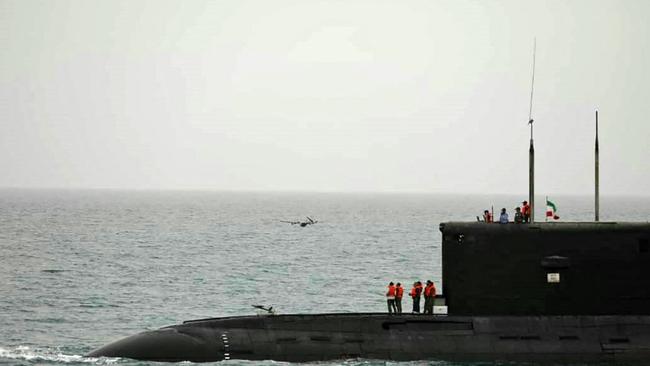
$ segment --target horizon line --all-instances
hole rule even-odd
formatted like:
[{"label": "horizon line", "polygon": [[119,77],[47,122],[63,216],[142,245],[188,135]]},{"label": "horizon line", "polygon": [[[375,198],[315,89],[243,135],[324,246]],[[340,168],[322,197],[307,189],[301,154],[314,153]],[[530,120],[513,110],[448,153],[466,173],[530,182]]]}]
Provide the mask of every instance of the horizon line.
[{"label": "horizon line", "polygon": [[[233,189],[211,188],[176,188],[162,187],[158,188],[150,187],[144,188],[126,187],[34,187],[0,186],[0,190],[49,191],[103,191],[126,192],[188,192],[221,193],[250,193],[254,194],[265,193],[288,194],[343,194],[412,195],[468,195],[487,196],[491,195],[504,196],[518,196],[527,197],[527,193],[521,192],[456,192],[436,191],[414,190],[314,190],[298,189]],[[601,193],[601,197],[637,197],[650,198],[650,194],[632,193],[613,193],[603,194]],[[593,193],[568,193],[536,194],[536,197],[555,196],[593,197]]]}]

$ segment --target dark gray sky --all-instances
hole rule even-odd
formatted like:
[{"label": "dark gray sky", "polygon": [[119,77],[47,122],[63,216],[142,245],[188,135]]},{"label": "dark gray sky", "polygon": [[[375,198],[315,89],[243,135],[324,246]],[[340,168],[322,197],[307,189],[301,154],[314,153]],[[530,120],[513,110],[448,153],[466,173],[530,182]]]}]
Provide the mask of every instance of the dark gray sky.
[{"label": "dark gray sky", "polygon": [[650,1],[335,1],[87,1],[0,1],[0,187],[362,191],[398,191],[512,193],[527,193],[528,108],[533,39],[537,36],[537,64],[534,107],[538,194],[591,194],[593,186],[594,109],[601,110],[601,194],[648,194],[650,145],[650,72]]}]

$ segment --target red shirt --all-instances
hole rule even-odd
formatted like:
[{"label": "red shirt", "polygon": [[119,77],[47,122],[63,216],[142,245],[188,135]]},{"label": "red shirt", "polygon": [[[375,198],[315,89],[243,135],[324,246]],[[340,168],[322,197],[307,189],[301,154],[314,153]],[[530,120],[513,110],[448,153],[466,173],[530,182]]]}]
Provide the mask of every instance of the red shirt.
[{"label": "red shirt", "polygon": [[403,293],[404,291],[403,287],[399,286],[400,287],[396,287],[396,293],[395,297],[401,299],[403,297]]},{"label": "red shirt", "polygon": [[485,222],[490,223],[494,222],[493,221],[493,219],[491,213],[488,212],[484,214],[484,218]]}]

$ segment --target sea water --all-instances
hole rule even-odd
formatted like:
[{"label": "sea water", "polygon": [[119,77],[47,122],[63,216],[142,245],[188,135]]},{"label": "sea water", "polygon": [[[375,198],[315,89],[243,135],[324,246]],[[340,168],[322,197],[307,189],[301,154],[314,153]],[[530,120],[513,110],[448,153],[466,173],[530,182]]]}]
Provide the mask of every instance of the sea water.
[{"label": "sea water", "polygon": [[[161,191],[59,190],[22,190],[0,189],[0,365],[106,365],[146,365],[155,363],[121,359],[82,357],[89,351],[125,336],[197,318],[255,314],[252,304],[272,305],[280,313],[359,312],[385,312],[384,288],[389,281],[402,282],[408,290],[413,281],[433,279],[441,289],[440,221],[475,221],[484,209],[506,207],[510,213],[526,197],[514,196],[406,194],[257,193]],[[601,221],[647,221],[650,217],[650,198],[605,197],[601,198]],[[554,200],[562,221],[589,221],[593,219],[592,197],[555,196]],[[351,360],[318,363],[352,365],[417,364],[454,365],[447,362],[418,362],[402,363],[371,360]],[[304,220],[307,215],[319,223],[302,227],[281,222]],[[223,363],[236,365],[276,365],[271,361],[254,362],[234,360]],[[543,199],[538,197],[537,217],[543,219]]]}]

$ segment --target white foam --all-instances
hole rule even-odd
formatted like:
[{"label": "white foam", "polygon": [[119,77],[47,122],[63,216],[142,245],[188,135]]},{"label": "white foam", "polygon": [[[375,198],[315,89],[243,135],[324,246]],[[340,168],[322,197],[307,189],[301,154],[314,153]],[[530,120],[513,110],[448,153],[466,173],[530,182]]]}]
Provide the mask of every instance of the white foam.
[{"label": "white foam", "polygon": [[30,361],[46,361],[66,363],[90,363],[102,365],[108,365],[117,362],[118,358],[95,358],[85,357],[81,355],[71,355],[44,349],[33,349],[27,346],[18,346],[13,349],[7,349],[0,346],[0,358],[15,359],[20,359]]}]

